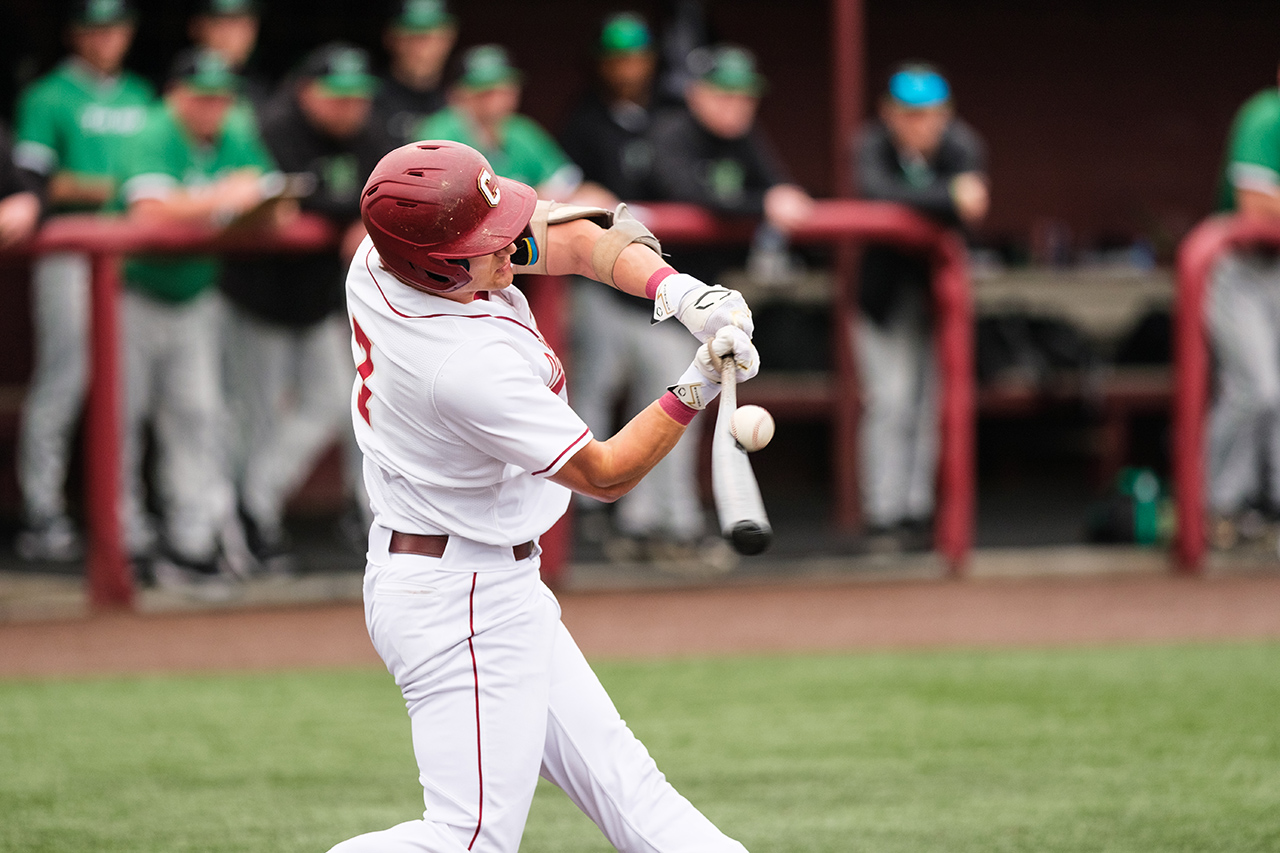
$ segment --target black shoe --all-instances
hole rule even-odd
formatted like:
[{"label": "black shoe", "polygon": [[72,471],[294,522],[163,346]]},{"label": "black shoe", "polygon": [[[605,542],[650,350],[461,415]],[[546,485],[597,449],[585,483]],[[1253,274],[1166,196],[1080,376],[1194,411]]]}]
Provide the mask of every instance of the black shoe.
[{"label": "black shoe", "polygon": [[895,532],[898,537],[901,550],[907,553],[919,553],[931,551],[934,547],[934,527],[932,518],[918,518],[903,521],[895,528]]},{"label": "black shoe", "polygon": [[188,558],[166,549],[164,553],[151,562],[150,569],[156,587],[175,592],[200,601],[213,602],[228,601],[238,595],[240,587],[234,581],[221,571],[216,559],[196,560]]},{"label": "black shoe", "polygon": [[866,529],[860,541],[858,550],[863,553],[871,555],[890,555],[900,553],[903,549],[900,535],[896,526],[871,525]]},{"label": "black shoe", "polygon": [[243,506],[238,506],[238,514],[243,532],[246,546],[263,573],[271,574],[292,574],[296,569],[293,544],[288,533],[283,527],[269,528],[259,524]]}]

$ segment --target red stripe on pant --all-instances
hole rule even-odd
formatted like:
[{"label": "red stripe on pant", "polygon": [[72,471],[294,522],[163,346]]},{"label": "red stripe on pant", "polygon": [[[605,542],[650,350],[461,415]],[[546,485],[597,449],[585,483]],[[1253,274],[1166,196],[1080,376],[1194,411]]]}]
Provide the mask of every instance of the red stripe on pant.
[{"label": "red stripe on pant", "polygon": [[472,660],[475,691],[477,746],[477,764],[479,784],[479,803],[477,827],[467,849],[471,850],[479,834],[483,818],[483,771],[481,753],[480,711],[480,699],[478,677],[478,670],[473,641],[475,635],[474,620],[474,595],[478,573],[473,573],[473,580],[469,602],[470,630],[471,634],[468,638],[468,644]]}]

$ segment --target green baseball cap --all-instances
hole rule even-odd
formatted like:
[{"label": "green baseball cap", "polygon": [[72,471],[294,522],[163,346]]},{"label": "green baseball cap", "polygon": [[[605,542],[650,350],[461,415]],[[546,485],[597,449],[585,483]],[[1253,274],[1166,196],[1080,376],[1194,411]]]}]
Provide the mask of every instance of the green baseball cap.
[{"label": "green baseball cap", "polygon": [[644,52],[651,49],[652,37],[649,27],[641,16],[633,12],[623,12],[612,15],[605,19],[601,31],[599,46],[599,53],[604,56],[620,54]]},{"label": "green baseball cap", "polygon": [[401,0],[390,22],[390,27],[409,32],[427,32],[453,25],[456,21],[444,0]]},{"label": "green baseball cap", "polygon": [[481,90],[493,88],[507,84],[519,84],[522,74],[511,64],[508,52],[502,46],[495,44],[485,44],[471,48],[463,54],[461,61],[461,71],[457,80],[458,84],[467,88]]},{"label": "green baseball cap", "polygon": [[303,77],[316,81],[327,94],[338,97],[371,97],[378,87],[379,81],[370,71],[370,56],[364,49],[346,42],[333,42],[315,49],[304,61],[301,72]]},{"label": "green baseball cap", "polygon": [[230,68],[221,54],[207,48],[190,48],[179,53],[172,64],[167,80],[171,84],[181,84],[199,93],[208,95],[233,94],[239,89],[240,77]]},{"label": "green baseball cap", "polygon": [[209,17],[224,17],[259,16],[261,12],[261,5],[255,0],[204,0],[197,6],[196,16]]},{"label": "green baseball cap", "polygon": [[136,18],[136,11],[130,0],[74,0],[70,10],[70,20],[73,25],[83,27],[98,27],[133,22]]},{"label": "green baseball cap", "polygon": [[693,50],[690,54],[688,62],[690,71],[696,79],[722,90],[760,96],[766,88],[766,79],[757,71],[755,55],[744,47],[727,44]]}]

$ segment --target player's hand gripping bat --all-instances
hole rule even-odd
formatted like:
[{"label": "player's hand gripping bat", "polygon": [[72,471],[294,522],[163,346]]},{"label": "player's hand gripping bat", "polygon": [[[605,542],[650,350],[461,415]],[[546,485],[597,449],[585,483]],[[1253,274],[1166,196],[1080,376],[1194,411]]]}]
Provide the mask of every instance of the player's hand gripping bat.
[{"label": "player's hand gripping bat", "polygon": [[731,541],[735,550],[745,556],[762,553],[772,542],[772,532],[747,452],[738,444],[732,432],[731,424],[736,408],[736,363],[731,354],[724,358],[721,370],[721,389],[712,447],[712,483],[715,502],[723,536]]}]

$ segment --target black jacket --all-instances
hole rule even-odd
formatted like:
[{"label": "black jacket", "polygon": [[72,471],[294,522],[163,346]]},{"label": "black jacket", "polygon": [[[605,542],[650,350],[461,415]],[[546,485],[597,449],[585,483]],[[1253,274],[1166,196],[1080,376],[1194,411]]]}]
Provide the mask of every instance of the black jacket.
[{"label": "black jacket", "polygon": [[[582,99],[570,117],[560,138],[560,142],[568,157],[583,170],[583,180],[596,182],[624,201],[640,201],[652,199],[654,192],[652,185],[653,147],[647,135],[652,123],[651,111],[637,105],[622,109],[611,108],[597,93],[591,92]],[[651,302],[613,289],[608,289],[615,300],[633,306],[635,310],[647,313],[652,311]]]},{"label": "black jacket", "polygon": [[646,136],[652,122],[650,111],[635,104],[621,109],[609,105],[595,92],[584,97],[571,115],[560,138],[561,145],[569,158],[583,170],[584,179],[600,184],[622,200],[629,201],[649,200],[653,195],[652,172],[654,158],[652,142]]},{"label": "black jacket", "polygon": [[[860,194],[863,198],[904,204],[945,225],[959,227],[960,221],[950,193],[950,180],[963,172],[985,172],[985,153],[983,144],[974,130],[960,120],[953,120],[945,131],[937,152],[929,161],[916,164],[906,163],[900,155],[887,128],[879,121],[869,123],[858,141],[856,163]],[[909,291],[929,288],[930,269],[927,257],[884,245],[870,245],[864,251],[859,291],[859,304],[863,315],[883,326]],[[927,295],[922,304],[929,305]]]},{"label": "black jacket", "polygon": [[374,100],[374,111],[383,128],[383,132],[393,140],[397,146],[417,140],[417,128],[427,116],[447,106],[443,90],[439,87],[426,90],[413,90],[388,74],[383,78]]},{"label": "black jacket", "polygon": [[[656,118],[649,137],[654,151],[653,185],[656,199],[697,204],[721,215],[761,217],[764,212],[764,195],[775,185],[787,182],[788,178],[757,126],[740,138],[727,139],[714,135],[700,125],[686,108],[664,111]],[[739,265],[746,260],[746,248],[725,249],[717,247],[672,252],[673,266],[705,281],[713,281],[726,267]]]},{"label": "black jacket", "polygon": [[[366,179],[382,156],[396,145],[380,123],[370,120],[363,131],[350,140],[336,140],[321,133],[306,120],[291,90],[272,100],[260,117],[263,139],[279,169],[287,173],[311,173],[317,181],[314,193],[300,202],[303,210],[323,216],[342,229],[359,219],[359,200]],[[282,255],[232,261],[225,265],[221,283],[224,293],[238,306],[261,319],[290,327],[308,327],[344,307],[344,271],[336,251],[315,255]]]}]

